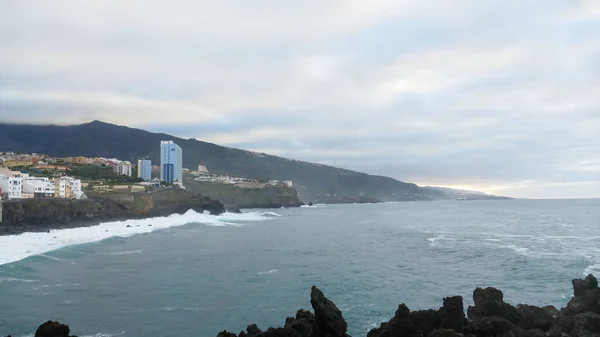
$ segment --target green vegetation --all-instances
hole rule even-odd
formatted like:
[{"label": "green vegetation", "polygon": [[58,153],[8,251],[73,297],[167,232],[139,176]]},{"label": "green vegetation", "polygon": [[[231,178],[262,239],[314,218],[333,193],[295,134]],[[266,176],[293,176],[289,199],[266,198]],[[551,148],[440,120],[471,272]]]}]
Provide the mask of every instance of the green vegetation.
[{"label": "green vegetation", "polygon": [[67,169],[67,174],[74,177],[84,179],[100,180],[104,180],[111,184],[134,183],[138,183],[142,181],[141,178],[138,178],[135,176],[130,177],[125,175],[118,175],[114,173],[112,167],[105,166],[91,165],[70,165]]}]

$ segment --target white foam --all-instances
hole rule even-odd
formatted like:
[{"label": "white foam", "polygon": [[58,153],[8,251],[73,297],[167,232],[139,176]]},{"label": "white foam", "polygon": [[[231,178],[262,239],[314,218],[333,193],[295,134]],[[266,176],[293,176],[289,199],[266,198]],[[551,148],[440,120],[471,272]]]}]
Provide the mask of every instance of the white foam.
[{"label": "white foam", "polygon": [[512,245],[506,245],[498,246],[498,248],[502,248],[509,249],[520,255],[527,255],[527,253],[529,249],[527,248],[521,247],[514,245],[510,244]]},{"label": "white foam", "polygon": [[274,274],[279,272],[279,270],[277,269],[273,269],[271,270],[257,273],[257,275],[269,275]]},{"label": "white foam", "polygon": [[113,256],[128,255],[135,254],[139,254],[143,252],[144,251],[140,249],[138,250],[125,251],[110,253],[108,253],[108,255]]},{"label": "white foam", "polygon": [[[239,226],[246,222],[252,222],[272,219],[272,216],[267,216],[262,213],[252,212],[238,214],[230,213],[214,216],[207,213],[199,213],[191,210],[183,214],[175,214],[165,217],[150,218],[141,220],[131,220],[103,223],[96,226],[56,230],[50,233],[39,232],[8,236],[0,236],[0,265],[18,261],[34,255],[38,255],[67,246],[95,242],[114,237],[128,237],[151,232],[162,229],[184,225],[190,223],[200,223],[210,226]],[[55,260],[61,260],[45,254],[44,257]]]},{"label": "white foam", "polygon": [[37,280],[23,279],[16,278],[10,277],[0,277],[0,283],[5,282],[24,282],[26,283],[37,282]]},{"label": "white foam", "polygon": [[587,266],[583,272],[583,275],[586,276],[590,274],[592,274],[596,275],[600,274],[600,264],[596,264],[588,266]]}]

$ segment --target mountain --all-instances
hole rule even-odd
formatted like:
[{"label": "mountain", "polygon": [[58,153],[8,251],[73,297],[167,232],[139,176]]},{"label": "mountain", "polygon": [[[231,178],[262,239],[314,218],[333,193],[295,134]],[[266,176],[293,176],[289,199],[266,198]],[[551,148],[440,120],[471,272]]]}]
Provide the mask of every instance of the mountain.
[{"label": "mountain", "polygon": [[427,190],[443,192],[449,199],[460,200],[486,200],[507,199],[511,198],[501,196],[491,195],[483,192],[461,189],[455,189],[443,187],[429,186],[423,186],[422,188]]},{"label": "mountain", "polygon": [[10,151],[22,153],[42,153],[54,156],[72,156],[103,157],[134,161],[140,158],[150,158],[155,165],[159,162],[160,154],[159,144],[161,140],[173,140],[183,149],[183,166],[193,170],[200,164],[205,165],[209,171],[238,176],[293,181],[299,196],[303,201],[317,200],[321,202],[334,201],[337,197],[354,196],[367,196],[387,201],[429,200],[446,197],[442,191],[421,188],[414,184],[402,182],[388,177],[367,174],[329,166],[278,157],[266,154],[226,147],[193,139],[184,139],[161,133],[154,133],[143,130],[96,121],[86,124],[66,126],[48,125],[0,124],[0,152]]}]

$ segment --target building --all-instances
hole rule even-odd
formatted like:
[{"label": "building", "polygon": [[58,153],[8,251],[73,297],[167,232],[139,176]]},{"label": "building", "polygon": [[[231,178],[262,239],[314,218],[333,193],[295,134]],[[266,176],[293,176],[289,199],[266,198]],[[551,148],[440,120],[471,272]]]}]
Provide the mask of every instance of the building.
[{"label": "building", "polygon": [[291,188],[293,187],[293,182],[291,181],[282,181],[283,184],[288,187]]},{"label": "building", "polygon": [[73,178],[64,176],[65,177],[56,178],[54,181],[55,188],[54,195],[55,198],[76,199],[83,199],[87,198],[81,189],[81,180]]},{"label": "building", "polygon": [[54,197],[55,187],[54,183],[47,178],[30,178],[23,181],[23,185],[22,190],[24,198],[45,198]]},{"label": "building", "polygon": [[207,166],[202,165],[198,165],[198,169],[197,172],[201,174],[208,174],[209,172],[207,168],[205,167]]},{"label": "building", "polygon": [[161,141],[161,173],[160,177],[161,181],[172,183],[174,181],[183,181],[182,150],[179,146],[172,141]]},{"label": "building", "polygon": [[4,174],[0,174],[0,189],[2,192],[2,196],[11,199],[22,199],[22,177],[10,176]]},{"label": "building", "polygon": [[151,160],[145,159],[142,159],[138,160],[138,178],[140,178],[144,181],[150,181],[152,178],[151,174],[152,170],[152,165]]},{"label": "building", "polygon": [[10,160],[6,160],[2,162],[2,165],[5,167],[10,167],[25,166],[29,166],[33,165],[33,163],[32,159],[12,159]]},{"label": "building", "polygon": [[113,172],[119,175],[122,175],[131,176],[132,172],[132,165],[128,162],[122,162],[113,167]]}]

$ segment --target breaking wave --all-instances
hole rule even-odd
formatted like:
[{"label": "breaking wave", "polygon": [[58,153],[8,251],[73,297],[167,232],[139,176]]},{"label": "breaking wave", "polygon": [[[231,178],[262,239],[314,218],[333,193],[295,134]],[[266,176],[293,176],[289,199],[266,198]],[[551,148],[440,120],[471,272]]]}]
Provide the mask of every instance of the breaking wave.
[{"label": "breaking wave", "polygon": [[[227,213],[217,216],[210,215],[206,213],[199,213],[191,210],[183,214],[175,214],[165,217],[161,217],[138,220],[131,220],[101,223],[95,226],[55,230],[50,233],[40,232],[32,232],[8,236],[0,236],[0,265],[15,262],[37,254],[50,259],[58,259],[44,253],[68,246],[95,242],[114,237],[129,237],[168,228],[180,226],[191,223],[198,223],[209,226],[241,226],[248,222],[264,221],[280,215],[272,212],[260,213],[256,212],[240,213],[242,214]],[[134,254],[138,251],[128,251],[113,254]]]}]

